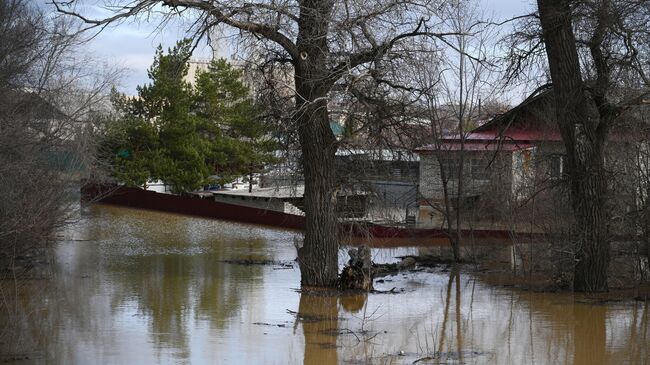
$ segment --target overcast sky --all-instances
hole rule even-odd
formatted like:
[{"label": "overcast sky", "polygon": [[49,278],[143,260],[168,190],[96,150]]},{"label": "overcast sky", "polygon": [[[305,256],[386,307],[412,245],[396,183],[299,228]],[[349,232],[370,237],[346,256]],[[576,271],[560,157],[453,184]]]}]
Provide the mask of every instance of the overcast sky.
[{"label": "overcast sky", "polygon": [[[157,24],[155,20],[150,23],[142,20],[123,23],[106,29],[102,32],[88,44],[88,51],[111,65],[117,65],[126,69],[126,73],[119,88],[128,94],[135,94],[137,86],[148,82],[146,71],[152,62],[156,47],[161,44],[166,48],[174,45],[176,41],[183,38],[185,27],[181,24],[171,24],[162,29],[156,29]],[[530,12],[534,7],[534,0],[480,0],[487,16],[491,16],[496,21],[505,19]],[[207,57],[211,54],[208,47],[196,51],[194,56]]]}]

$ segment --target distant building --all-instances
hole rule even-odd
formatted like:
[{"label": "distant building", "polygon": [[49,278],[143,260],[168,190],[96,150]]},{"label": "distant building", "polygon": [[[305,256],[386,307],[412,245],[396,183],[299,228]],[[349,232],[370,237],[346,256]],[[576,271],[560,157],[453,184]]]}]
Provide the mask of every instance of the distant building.
[{"label": "distant building", "polygon": [[188,62],[188,71],[185,77],[185,81],[193,85],[195,85],[196,77],[199,73],[208,71],[208,67],[212,60],[211,58],[191,58]]},{"label": "distant building", "polygon": [[[419,147],[415,151],[420,157],[420,169],[418,199],[419,210],[418,221],[422,226],[440,222],[439,216],[443,210],[446,184],[447,195],[455,209],[460,204],[478,220],[492,219],[516,207],[523,207],[533,198],[546,204],[554,204],[562,209],[571,209],[567,203],[566,170],[566,152],[555,121],[555,103],[551,89],[547,89],[536,95],[532,95],[519,105],[485,123],[463,136],[456,134],[446,135],[433,143]],[[634,143],[628,132],[615,132],[612,136],[606,164],[612,173],[626,164],[640,165],[628,153],[632,147],[643,150],[643,144]],[[634,201],[635,187],[619,181],[617,188],[618,202],[627,202],[616,208],[619,212],[629,211]],[[463,183],[462,196],[457,196],[459,180]],[[462,175],[459,175],[461,156],[463,162]],[[634,173],[627,171],[627,176],[634,177]]]},{"label": "distant building", "polygon": [[527,179],[533,176],[549,179],[561,178],[564,166],[563,159],[563,147],[560,136],[550,117],[554,111],[552,107],[551,93],[547,92],[533,97],[520,105],[476,128],[462,136],[458,134],[449,134],[430,144],[420,147],[415,150],[421,157],[420,174],[420,196],[430,203],[440,203],[444,197],[442,178],[444,174],[448,184],[448,193],[454,199],[457,191],[459,165],[462,155],[463,163],[463,199],[470,201],[485,200],[482,194],[499,192],[498,201],[506,200],[513,196],[523,199],[526,194],[522,191]]},{"label": "distant building", "polygon": [[13,123],[2,130],[3,136],[14,143],[40,147],[32,151],[39,154],[44,163],[57,170],[66,171],[78,171],[85,168],[83,150],[87,143],[85,139],[90,131],[90,124],[71,117],[57,105],[56,101],[48,100],[47,96],[28,90],[5,90],[2,99],[6,101],[0,108],[4,117],[13,119]]},{"label": "distant building", "polygon": [[417,211],[417,183],[419,179],[419,157],[406,149],[352,149],[340,148],[337,152],[335,158],[336,175],[342,189],[348,188],[366,191],[371,195],[369,213],[373,221],[385,223],[409,223],[414,224]]}]

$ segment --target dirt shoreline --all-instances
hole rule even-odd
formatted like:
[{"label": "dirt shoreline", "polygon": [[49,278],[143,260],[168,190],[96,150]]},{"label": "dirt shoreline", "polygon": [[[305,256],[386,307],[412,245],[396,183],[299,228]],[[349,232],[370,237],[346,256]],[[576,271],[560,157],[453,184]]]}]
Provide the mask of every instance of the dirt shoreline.
[{"label": "dirt shoreline", "polygon": [[[439,272],[450,272],[454,270],[475,276],[485,283],[495,287],[510,288],[523,291],[542,293],[575,294],[578,300],[593,303],[602,303],[628,301],[650,301],[650,279],[644,282],[634,281],[623,282],[619,281],[620,285],[610,285],[610,292],[600,293],[581,293],[572,291],[566,284],[566,279],[562,282],[547,275],[537,272],[521,274],[513,272],[506,263],[490,261],[486,262],[470,262],[456,263],[451,260],[432,256],[402,256],[400,262],[388,264],[373,264],[373,275],[375,281],[382,280],[386,277],[400,273],[417,272],[428,270],[435,270]],[[390,293],[399,294],[400,290],[395,290]]]}]

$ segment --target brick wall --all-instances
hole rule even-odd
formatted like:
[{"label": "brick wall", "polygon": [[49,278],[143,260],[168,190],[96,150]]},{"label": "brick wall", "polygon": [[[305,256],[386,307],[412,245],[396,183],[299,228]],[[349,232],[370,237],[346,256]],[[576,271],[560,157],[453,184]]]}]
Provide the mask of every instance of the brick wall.
[{"label": "brick wall", "polygon": [[[464,196],[479,196],[490,190],[510,190],[512,182],[512,153],[501,152],[496,155],[492,152],[471,152],[465,151],[463,167]],[[422,154],[420,162],[419,197],[433,201],[443,201],[444,193],[439,161],[435,154]],[[450,196],[454,196],[458,187],[458,179],[448,179],[448,189]],[[453,158],[459,158],[459,152],[445,152],[445,156]]]}]

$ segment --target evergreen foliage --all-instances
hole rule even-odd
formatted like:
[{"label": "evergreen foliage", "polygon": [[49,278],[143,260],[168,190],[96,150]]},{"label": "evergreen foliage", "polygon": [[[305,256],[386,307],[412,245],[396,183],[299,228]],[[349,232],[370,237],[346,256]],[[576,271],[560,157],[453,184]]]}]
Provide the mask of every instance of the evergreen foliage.
[{"label": "evergreen foliage", "polygon": [[113,94],[113,104],[118,112],[105,131],[103,142],[104,159],[108,161],[113,177],[131,186],[143,186],[149,180],[161,180],[172,187],[173,192],[192,191],[209,182],[225,183],[260,170],[265,164],[273,162],[272,152],[275,148],[275,142],[269,136],[269,129],[258,117],[257,109],[249,95],[249,89],[242,81],[242,72],[236,69],[223,59],[213,60],[207,70],[197,74],[194,86],[185,80],[188,70],[188,60],[191,54],[191,41],[185,40],[178,43],[165,54],[159,45],[154,61],[148,73],[152,83],[138,87],[138,97],[130,98],[118,93]]}]

